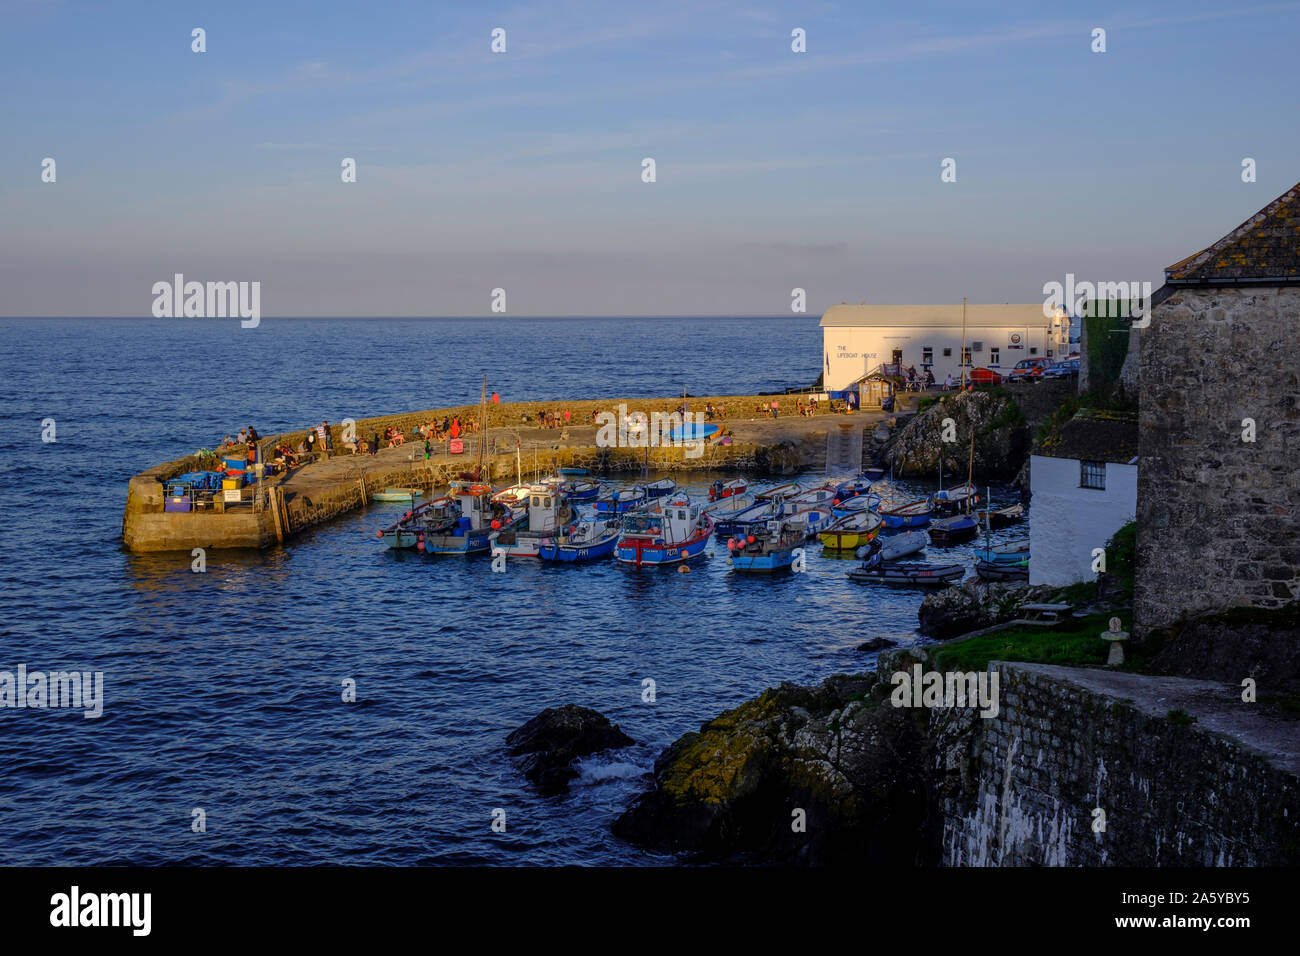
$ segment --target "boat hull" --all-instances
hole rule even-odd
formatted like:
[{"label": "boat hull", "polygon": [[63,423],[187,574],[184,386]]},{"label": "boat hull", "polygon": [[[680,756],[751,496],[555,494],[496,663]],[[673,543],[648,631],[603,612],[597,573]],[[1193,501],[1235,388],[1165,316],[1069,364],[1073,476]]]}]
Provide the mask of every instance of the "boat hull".
[{"label": "boat hull", "polygon": [[577,546],[557,543],[552,539],[551,543],[540,545],[538,556],[541,560],[565,563],[580,563],[608,559],[614,552],[618,539],[618,534],[612,534],[606,538],[593,543]]},{"label": "boat hull", "polygon": [[732,570],[743,573],[771,573],[789,569],[793,565],[795,548],[773,550],[765,554],[753,555],[732,555]]},{"label": "boat hull", "polygon": [[961,580],[965,574],[965,568],[959,565],[940,566],[915,563],[891,564],[875,569],[859,568],[849,572],[847,576],[857,583],[883,584],[892,586],[936,588],[951,585]]}]

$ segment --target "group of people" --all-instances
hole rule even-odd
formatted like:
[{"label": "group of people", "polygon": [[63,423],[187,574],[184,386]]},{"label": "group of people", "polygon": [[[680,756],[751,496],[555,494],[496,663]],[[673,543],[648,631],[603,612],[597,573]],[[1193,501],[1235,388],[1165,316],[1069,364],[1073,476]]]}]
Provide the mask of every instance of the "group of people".
[{"label": "group of people", "polygon": [[796,400],[796,411],[798,415],[805,417],[812,416],[817,413],[817,403],[816,399],[810,399],[810,402],[804,403],[801,398]]},{"label": "group of people", "polygon": [[251,425],[240,430],[233,439],[229,434],[225,435],[222,442],[218,447],[219,451],[224,452],[237,446],[242,445],[256,446],[261,439],[255,428]]},{"label": "group of people", "polygon": [[[909,366],[906,371],[908,385],[909,384],[923,383],[925,387],[929,388],[935,385],[936,380],[931,369],[927,368],[923,377],[919,374],[914,366]],[[948,376],[948,383],[951,383],[951,376]],[[944,388],[951,387],[947,383]]]},{"label": "group of people", "polygon": [[558,429],[566,427],[570,424],[572,417],[570,410],[566,408],[562,410],[542,410],[537,413],[536,420],[536,426],[540,428]]}]

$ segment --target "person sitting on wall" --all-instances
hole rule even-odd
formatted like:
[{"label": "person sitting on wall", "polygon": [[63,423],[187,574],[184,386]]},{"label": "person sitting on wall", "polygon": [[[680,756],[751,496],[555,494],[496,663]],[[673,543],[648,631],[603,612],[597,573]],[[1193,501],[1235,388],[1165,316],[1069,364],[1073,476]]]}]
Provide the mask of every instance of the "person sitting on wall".
[{"label": "person sitting on wall", "polygon": [[953,387],[954,382],[951,374],[948,374],[945,379],[943,387],[943,391],[950,391]]},{"label": "person sitting on wall", "polygon": [[932,371],[933,370],[927,369],[925,376],[925,384],[927,388],[934,386],[936,381]]}]

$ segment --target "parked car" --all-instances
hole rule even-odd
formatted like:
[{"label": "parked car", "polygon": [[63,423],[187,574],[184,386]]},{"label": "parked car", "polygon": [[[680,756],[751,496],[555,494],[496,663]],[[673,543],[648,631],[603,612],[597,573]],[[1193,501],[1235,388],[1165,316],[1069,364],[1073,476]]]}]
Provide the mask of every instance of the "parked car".
[{"label": "parked car", "polygon": [[977,385],[999,384],[1002,380],[1001,374],[989,368],[981,367],[970,370],[967,375],[967,379],[969,383]]},{"label": "parked car", "polygon": [[1040,376],[1043,380],[1075,377],[1079,375],[1080,364],[1078,359],[1066,360],[1054,363],[1042,371]]},{"label": "parked car", "polygon": [[1050,359],[1043,357],[1020,360],[1006,377],[1008,382],[1036,381],[1051,363]]}]

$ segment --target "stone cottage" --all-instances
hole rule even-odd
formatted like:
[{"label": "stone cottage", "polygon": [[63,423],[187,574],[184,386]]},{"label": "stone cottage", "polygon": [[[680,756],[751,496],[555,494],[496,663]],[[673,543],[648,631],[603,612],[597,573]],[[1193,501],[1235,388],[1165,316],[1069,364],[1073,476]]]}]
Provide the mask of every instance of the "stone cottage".
[{"label": "stone cottage", "polygon": [[1059,586],[1095,578],[1093,550],[1104,547],[1112,534],[1135,517],[1137,496],[1139,435],[1137,417],[1130,413],[1083,409],[1040,443],[1032,455],[1030,469],[1033,509],[1031,544],[1030,583]]},{"label": "stone cottage", "polygon": [[1165,285],[1155,294],[1150,327],[1140,331],[1140,442],[1137,563],[1134,617],[1138,635],[1190,615],[1243,606],[1274,609],[1300,597],[1300,188],[1298,184],[1210,247],[1167,268]]}]

